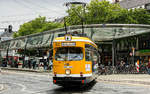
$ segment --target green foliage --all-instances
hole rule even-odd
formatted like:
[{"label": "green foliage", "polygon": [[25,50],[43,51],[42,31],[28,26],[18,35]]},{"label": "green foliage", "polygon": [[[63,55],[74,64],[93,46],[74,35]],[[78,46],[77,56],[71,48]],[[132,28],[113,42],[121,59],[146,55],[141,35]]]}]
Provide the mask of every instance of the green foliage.
[{"label": "green foliage", "polygon": [[[70,15],[66,17],[67,26],[68,25],[78,25],[82,24],[82,20],[84,20],[84,24],[100,24],[113,23],[130,24],[150,24],[150,14],[144,9],[131,9],[129,10],[121,8],[118,4],[110,4],[108,1],[104,0],[101,1],[97,0],[91,0],[91,2],[84,8],[83,6],[79,5],[72,5],[70,9],[66,12]],[[60,23],[51,22],[47,22],[45,17],[39,17],[29,22],[25,23],[24,24],[20,26],[19,32],[14,33],[13,37],[23,36],[35,33],[43,32],[44,31],[62,27],[64,26]]]},{"label": "green foliage", "polygon": [[107,1],[101,1],[101,2],[98,0],[92,0],[91,3],[87,6],[88,14],[87,12],[88,18],[87,16],[88,19],[87,20],[89,24],[93,23],[97,23],[95,24],[100,23],[107,23],[109,20],[110,19],[116,16],[116,11],[120,11],[121,9],[118,5],[114,4],[111,4]]},{"label": "green foliage", "polygon": [[37,18],[36,19],[29,22],[25,23],[22,25],[20,27],[19,31],[14,33],[13,37],[16,38],[16,37],[28,35],[41,32],[53,29],[58,28],[60,28],[64,26],[60,23],[51,22],[47,22],[45,17],[39,17]]},{"label": "green foliage", "polygon": [[[150,14],[144,9],[129,9],[131,10],[121,8],[118,4],[110,4],[108,1],[104,0],[101,1],[97,0],[91,0],[90,4],[87,5],[85,9],[85,15],[83,15],[84,13],[83,14],[84,7],[77,5],[79,6],[71,6],[71,8],[67,11],[69,15],[67,18],[67,24],[70,25],[76,25],[81,24],[81,18],[84,18],[86,24],[96,24],[113,23],[130,24],[150,24]],[[81,17],[77,16],[79,15],[83,16]]]},{"label": "green foliage", "polygon": [[79,6],[77,7],[73,5],[72,7],[71,5],[71,9],[67,11],[69,15],[66,19],[67,23],[67,24],[71,25],[69,24],[73,25],[77,25],[81,24],[81,18],[80,17],[83,13],[82,9],[83,10],[82,6]]},{"label": "green foliage", "polygon": [[150,24],[150,13],[148,12],[144,9],[135,9],[134,12],[133,18],[137,18],[136,19],[138,22],[138,24]]}]

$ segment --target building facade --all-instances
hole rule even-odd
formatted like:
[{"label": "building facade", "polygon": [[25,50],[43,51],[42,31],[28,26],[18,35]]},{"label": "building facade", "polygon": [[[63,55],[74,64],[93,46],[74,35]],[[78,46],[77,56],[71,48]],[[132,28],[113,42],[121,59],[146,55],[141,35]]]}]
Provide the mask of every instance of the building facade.
[{"label": "building facade", "polygon": [[[4,31],[0,36],[0,42],[8,40],[13,39],[13,32]],[[0,57],[4,57],[3,58],[5,57],[6,59],[6,56],[11,56],[16,53],[12,50],[13,51],[8,51],[8,52],[5,50],[0,49]]]},{"label": "building facade", "polygon": [[129,9],[142,8],[149,10],[150,10],[150,0],[122,0],[120,1],[119,2],[120,6],[124,8]]}]

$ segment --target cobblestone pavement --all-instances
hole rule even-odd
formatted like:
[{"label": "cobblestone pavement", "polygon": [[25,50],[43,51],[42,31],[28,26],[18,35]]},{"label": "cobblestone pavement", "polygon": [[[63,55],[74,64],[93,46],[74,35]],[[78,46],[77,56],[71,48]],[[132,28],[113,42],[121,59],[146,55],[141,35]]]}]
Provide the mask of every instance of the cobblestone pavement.
[{"label": "cobblestone pavement", "polygon": [[[128,80],[135,81],[133,80],[138,81],[141,79],[145,79],[144,81],[150,81],[148,80],[149,75],[102,75],[98,77],[97,82],[90,85],[85,88],[80,88],[76,87],[72,88],[63,88],[59,86],[54,85],[52,82],[52,78],[51,74],[45,73],[40,73],[24,72],[6,71],[4,71],[0,73],[0,84],[2,84],[6,86],[6,89],[0,91],[0,94],[139,94],[143,93],[145,94],[149,94],[150,91],[149,84],[145,86],[145,84],[133,83],[126,84]],[[147,80],[146,78],[144,77],[147,77]]]},{"label": "cobblestone pavement", "polygon": [[140,85],[149,86],[150,88],[150,75],[146,74],[120,74],[116,75],[102,75],[96,80],[100,81],[115,82],[121,83],[132,84]]}]

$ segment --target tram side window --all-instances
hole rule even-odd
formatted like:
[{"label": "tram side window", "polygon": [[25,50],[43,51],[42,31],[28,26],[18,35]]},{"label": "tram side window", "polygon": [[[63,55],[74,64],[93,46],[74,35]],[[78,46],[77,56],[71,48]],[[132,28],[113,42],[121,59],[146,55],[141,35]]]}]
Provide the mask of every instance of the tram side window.
[{"label": "tram side window", "polygon": [[85,45],[85,60],[88,61],[93,61],[93,57],[92,59],[93,55],[93,51],[97,48],[94,48],[92,45],[86,44]]},{"label": "tram side window", "polygon": [[85,60],[88,61],[92,61],[92,56],[91,55],[92,51],[88,49],[85,49]]},{"label": "tram side window", "polygon": [[85,44],[85,48],[91,49],[92,50],[96,50],[96,48],[91,45],[87,44]]}]

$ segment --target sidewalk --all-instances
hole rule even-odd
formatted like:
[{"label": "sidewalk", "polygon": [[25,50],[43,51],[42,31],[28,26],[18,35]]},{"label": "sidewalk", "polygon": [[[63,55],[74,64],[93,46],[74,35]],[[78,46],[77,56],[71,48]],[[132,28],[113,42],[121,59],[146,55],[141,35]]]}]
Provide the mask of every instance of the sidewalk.
[{"label": "sidewalk", "polygon": [[146,74],[115,74],[113,75],[100,75],[97,80],[99,81],[110,82],[127,83],[130,84],[137,84],[146,85],[150,86],[150,75]]},{"label": "sidewalk", "polygon": [[36,69],[23,68],[13,68],[5,67],[1,67],[1,70],[13,70],[11,71],[15,70],[13,71],[19,71],[32,72],[42,73],[45,72],[52,72],[50,70],[38,69],[34,70]]},{"label": "sidewalk", "polygon": [[[150,75],[146,74],[114,74],[110,75],[100,75],[97,79],[97,81],[110,82],[124,83],[131,84],[135,84],[146,85],[150,86]],[[46,70],[46,71],[42,69],[37,70],[25,68],[1,68],[1,70],[10,70],[14,71],[12,70],[16,71],[20,71],[29,72],[44,73],[45,71],[45,73],[49,73],[51,72],[50,70]]]}]

